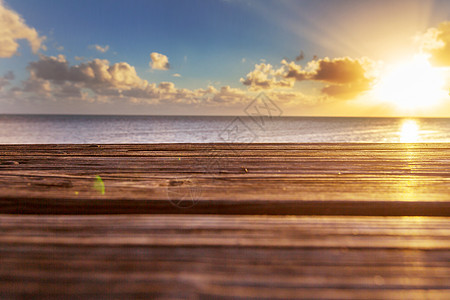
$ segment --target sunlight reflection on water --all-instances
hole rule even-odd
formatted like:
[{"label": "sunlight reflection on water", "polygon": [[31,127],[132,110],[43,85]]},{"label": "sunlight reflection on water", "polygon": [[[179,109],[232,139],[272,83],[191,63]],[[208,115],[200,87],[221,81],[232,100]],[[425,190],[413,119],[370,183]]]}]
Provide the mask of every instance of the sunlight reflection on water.
[{"label": "sunlight reflection on water", "polygon": [[401,126],[401,129],[399,133],[400,137],[400,142],[405,143],[412,143],[419,142],[420,138],[419,133],[420,135],[420,130],[419,126],[418,121],[410,119],[406,120],[404,120]]},{"label": "sunlight reflection on water", "polygon": [[[72,115],[0,115],[0,144],[14,144],[71,143],[75,144],[96,143],[205,143],[224,142],[220,137],[235,117],[193,116],[82,116]],[[349,143],[353,142],[374,143],[421,142],[427,143],[436,142],[450,142],[450,118],[370,118],[322,117],[279,117],[266,120],[263,129],[249,117],[240,117],[241,121],[245,125],[244,129],[251,132],[256,138],[252,142],[271,143]]]}]

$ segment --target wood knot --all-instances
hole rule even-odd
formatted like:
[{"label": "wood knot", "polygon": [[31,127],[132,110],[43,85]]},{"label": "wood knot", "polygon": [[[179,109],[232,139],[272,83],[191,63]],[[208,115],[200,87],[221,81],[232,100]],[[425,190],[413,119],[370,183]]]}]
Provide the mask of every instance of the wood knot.
[{"label": "wood knot", "polygon": [[192,182],[188,179],[182,179],[178,180],[170,180],[169,182],[169,186],[179,186],[183,185],[187,183],[191,183]]},{"label": "wood knot", "polygon": [[0,162],[1,165],[19,165],[20,163],[16,161],[4,161]]}]

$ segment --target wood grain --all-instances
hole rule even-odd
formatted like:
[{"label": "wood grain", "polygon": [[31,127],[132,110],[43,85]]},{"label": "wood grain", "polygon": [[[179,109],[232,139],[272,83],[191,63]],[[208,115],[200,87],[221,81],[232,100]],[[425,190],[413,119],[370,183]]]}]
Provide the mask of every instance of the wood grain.
[{"label": "wood grain", "polygon": [[84,298],[106,297],[217,298],[254,298],[377,299],[381,298],[398,299],[449,298],[450,262],[449,220],[445,218],[425,217],[236,216],[204,215],[34,216],[1,215],[0,220],[0,289],[5,292],[3,296],[79,297]]},{"label": "wood grain", "polygon": [[0,299],[147,299],[151,298],[176,299],[450,299],[450,144],[159,144],[149,145],[132,144],[128,145],[0,145]]},{"label": "wood grain", "polygon": [[[446,144],[241,144],[234,145],[220,144],[182,144],[132,145],[0,145],[0,198],[0,212],[7,213],[81,214],[182,213],[260,214],[333,215],[400,215],[450,216],[450,146]],[[103,179],[106,193],[102,196],[93,186],[97,175]],[[190,206],[180,210],[178,206]]]}]

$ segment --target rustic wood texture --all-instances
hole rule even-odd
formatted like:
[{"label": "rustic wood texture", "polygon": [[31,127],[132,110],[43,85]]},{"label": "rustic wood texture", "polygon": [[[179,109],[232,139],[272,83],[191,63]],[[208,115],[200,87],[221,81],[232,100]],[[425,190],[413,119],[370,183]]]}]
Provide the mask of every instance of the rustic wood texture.
[{"label": "rustic wood texture", "polygon": [[[240,144],[231,146],[226,144],[177,144],[141,145],[0,145],[0,213],[88,214],[175,213],[265,214],[330,215],[397,215],[450,216],[450,144]],[[101,177],[105,186],[105,195],[93,188],[97,175]]]},{"label": "rustic wood texture", "polygon": [[427,217],[257,216],[181,215],[25,216],[3,214],[0,218],[0,290],[5,298],[35,296],[61,298],[75,295],[79,298],[147,298],[151,297],[172,298],[261,298],[368,299],[449,299],[450,259],[449,220],[445,218]]},{"label": "rustic wood texture", "polygon": [[42,298],[47,299],[161,298],[218,299],[450,299],[450,144],[171,144],[133,145],[0,145],[0,299]]}]

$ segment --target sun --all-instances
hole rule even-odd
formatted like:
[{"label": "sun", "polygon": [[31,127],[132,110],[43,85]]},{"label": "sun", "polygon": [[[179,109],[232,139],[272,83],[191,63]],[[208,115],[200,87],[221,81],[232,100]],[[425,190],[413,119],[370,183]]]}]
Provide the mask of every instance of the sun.
[{"label": "sun", "polygon": [[444,89],[445,81],[444,73],[438,68],[434,67],[430,64],[426,55],[421,54],[416,56],[411,60],[397,64],[388,69],[386,73],[381,76],[380,80],[374,87],[375,96],[379,100],[394,104],[401,111],[415,110],[435,106],[448,95]]}]

